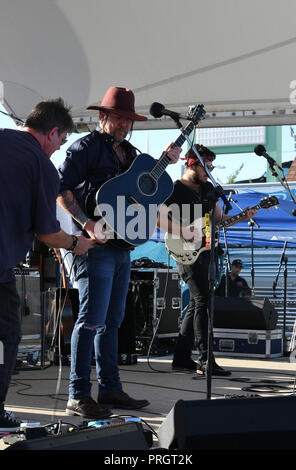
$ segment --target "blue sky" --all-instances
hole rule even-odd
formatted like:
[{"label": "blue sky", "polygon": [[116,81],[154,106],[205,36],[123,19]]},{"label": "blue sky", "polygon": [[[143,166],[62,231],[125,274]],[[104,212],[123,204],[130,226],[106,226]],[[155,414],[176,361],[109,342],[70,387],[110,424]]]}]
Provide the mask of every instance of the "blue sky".
[{"label": "blue sky", "polygon": [[[242,180],[260,177],[266,170],[266,159],[257,156],[253,153],[247,154],[218,155],[215,161],[215,168],[213,172],[213,176],[216,181],[222,184],[226,182],[229,176],[233,174],[243,163],[244,165],[238,176],[237,180]],[[144,153],[148,153],[155,158],[159,158],[163,150],[167,147],[169,143],[174,142],[181,133],[177,128],[172,130],[140,131],[134,131],[131,139],[131,143]],[[290,126],[282,126],[282,162],[294,160],[296,154],[294,138],[291,135]],[[65,145],[53,155],[51,159],[55,166],[59,166],[65,158],[66,150],[71,143],[81,137],[83,134],[72,134]],[[179,161],[177,164],[168,166],[167,170],[174,182],[181,175],[181,168],[184,161]],[[0,127],[17,128],[12,119],[1,113],[0,112]],[[186,153],[187,142],[183,146],[181,157]],[[296,126],[293,126],[294,131],[296,134]],[[4,111],[3,107],[0,106],[0,110]]]}]

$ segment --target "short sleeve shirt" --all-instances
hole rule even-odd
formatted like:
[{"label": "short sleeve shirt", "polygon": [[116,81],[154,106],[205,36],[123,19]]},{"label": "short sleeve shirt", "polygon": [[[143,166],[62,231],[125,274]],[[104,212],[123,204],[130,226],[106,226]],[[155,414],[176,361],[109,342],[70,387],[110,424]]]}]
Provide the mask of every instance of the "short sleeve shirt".
[{"label": "short sleeve shirt", "polygon": [[14,279],[13,268],[23,260],[32,245],[34,234],[45,234],[54,233],[60,231],[60,225],[56,218],[56,198],[58,193],[59,183],[58,172],[37,141],[30,133],[22,131],[9,129],[0,129],[0,214],[1,218],[0,231],[0,282],[8,282]]}]

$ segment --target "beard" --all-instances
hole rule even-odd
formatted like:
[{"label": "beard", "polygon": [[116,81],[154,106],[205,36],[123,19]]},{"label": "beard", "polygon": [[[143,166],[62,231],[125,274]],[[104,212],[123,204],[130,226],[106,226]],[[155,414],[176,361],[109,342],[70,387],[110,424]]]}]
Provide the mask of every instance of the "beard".
[{"label": "beard", "polygon": [[206,183],[203,179],[199,178],[198,175],[195,174],[193,180],[194,183],[197,184],[202,185]]},{"label": "beard", "polygon": [[116,129],[112,134],[113,137],[115,141],[119,143],[123,141],[126,137],[127,136],[127,132],[123,129]]}]

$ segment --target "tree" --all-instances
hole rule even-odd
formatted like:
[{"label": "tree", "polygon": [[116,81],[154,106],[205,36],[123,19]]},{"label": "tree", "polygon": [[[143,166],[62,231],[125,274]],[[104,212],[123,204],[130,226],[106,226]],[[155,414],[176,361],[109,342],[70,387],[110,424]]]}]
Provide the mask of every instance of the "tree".
[{"label": "tree", "polygon": [[244,165],[244,163],[242,163],[240,167],[232,174],[228,177],[226,183],[224,184],[231,184],[235,183],[235,181],[242,169]]}]

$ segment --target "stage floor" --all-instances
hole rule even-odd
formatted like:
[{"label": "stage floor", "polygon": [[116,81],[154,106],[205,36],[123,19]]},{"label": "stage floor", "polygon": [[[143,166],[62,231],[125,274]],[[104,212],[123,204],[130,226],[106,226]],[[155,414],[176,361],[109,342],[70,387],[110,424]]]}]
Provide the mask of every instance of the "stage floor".
[{"label": "stage floor", "polygon": [[[295,393],[296,363],[290,361],[289,357],[282,357],[274,359],[259,359],[220,357],[216,359],[218,364],[230,370],[233,374],[228,377],[213,377],[210,382],[206,377],[191,373],[173,371],[171,367],[172,356],[154,357],[139,356],[136,365],[120,365],[120,375],[125,391],[135,398],[144,398],[150,400],[150,405],[140,410],[132,411],[113,409],[114,415],[111,419],[120,416],[129,416],[140,417],[144,429],[153,429],[153,447],[157,448],[159,444],[157,436],[158,429],[178,400],[202,400],[222,398],[236,398],[258,396],[263,397],[274,396],[272,397],[285,396]],[[30,422],[39,422],[42,426],[60,421],[78,426],[84,421],[81,417],[70,417],[65,414],[65,408],[68,397],[68,387],[69,365],[51,365],[44,368],[29,366],[24,362],[22,367],[13,376],[6,403],[6,409],[14,412],[15,416]],[[92,396],[96,398],[97,390],[95,366],[92,370],[93,391]],[[0,439],[0,450],[8,446]]]}]

